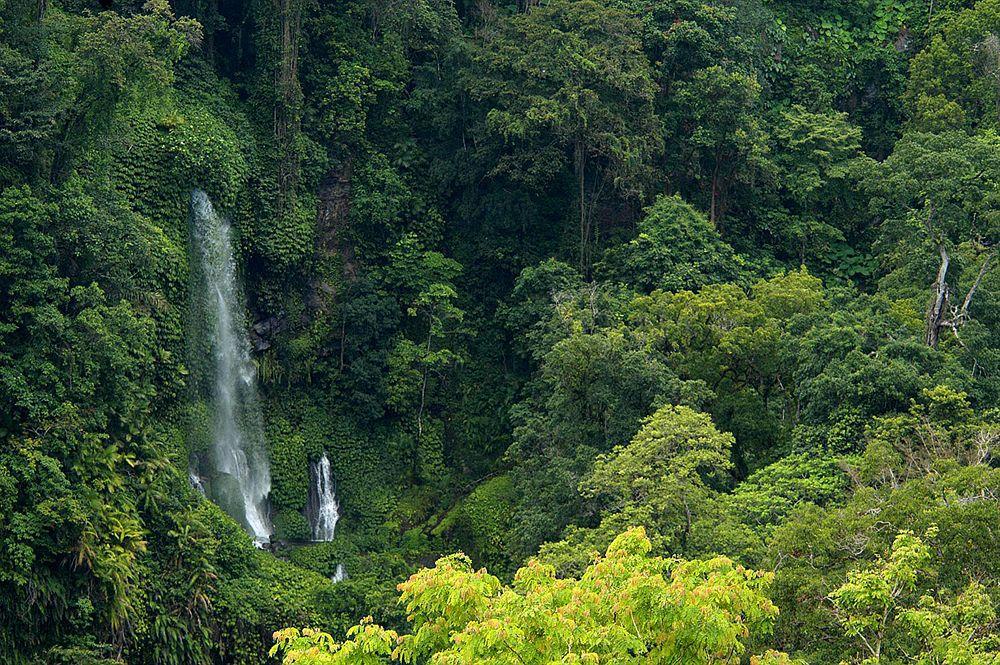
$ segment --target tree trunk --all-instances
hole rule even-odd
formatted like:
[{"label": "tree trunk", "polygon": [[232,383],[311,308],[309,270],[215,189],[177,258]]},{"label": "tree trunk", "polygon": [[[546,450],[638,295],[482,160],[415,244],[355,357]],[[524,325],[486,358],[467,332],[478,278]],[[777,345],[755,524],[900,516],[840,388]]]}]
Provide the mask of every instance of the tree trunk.
[{"label": "tree trunk", "polygon": [[278,95],[274,110],[274,132],[279,151],[278,162],[279,214],[286,214],[294,208],[299,166],[298,151],[296,145],[300,119],[301,92],[297,76],[298,46],[301,29],[302,0],[277,0],[277,9],[279,22],[278,63],[275,82]]},{"label": "tree trunk", "polygon": [[574,163],[578,182],[580,247],[579,254],[580,270],[586,275],[589,270],[587,255],[589,236],[587,221],[586,190],[586,158],[585,149],[582,141],[578,140],[575,145]]},{"label": "tree trunk", "polygon": [[944,245],[939,243],[938,248],[940,256],[940,263],[937,278],[932,288],[932,295],[928,307],[926,322],[925,343],[935,349],[938,345],[940,330],[944,321],[945,310],[948,302],[949,290],[946,280],[950,262],[950,257]]},{"label": "tree trunk", "polygon": [[717,209],[718,187],[720,164],[720,158],[717,153],[711,180],[711,192],[710,215],[710,220],[714,227],[717,219]]}]

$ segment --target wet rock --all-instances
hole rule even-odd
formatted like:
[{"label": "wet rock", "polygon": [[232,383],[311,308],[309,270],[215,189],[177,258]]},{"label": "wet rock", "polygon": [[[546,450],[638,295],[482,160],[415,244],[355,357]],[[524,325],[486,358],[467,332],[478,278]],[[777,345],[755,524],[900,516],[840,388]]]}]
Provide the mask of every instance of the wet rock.
[{"label": "wet rock", "polygon": [[286,328],[286,321],[283,314],[273,316],[256,323],[251,327],[250,334],[250,342],[255,352],[262,352],[272,347],[274,342],[274,338]]}]

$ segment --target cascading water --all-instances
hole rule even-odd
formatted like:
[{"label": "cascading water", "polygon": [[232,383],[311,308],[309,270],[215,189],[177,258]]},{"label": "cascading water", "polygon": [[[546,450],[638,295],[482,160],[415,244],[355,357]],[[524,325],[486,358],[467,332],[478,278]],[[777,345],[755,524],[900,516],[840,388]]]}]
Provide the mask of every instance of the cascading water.
[{"label": "cascading water", "polygon": [[[312,541],[323,542],[333,540],[339,518],[339,503],[336,497],[331,462],[325,450],[317,461],[310,463],[310,485],[307,509],[307,514],[312,530]],[[345,567],[342,563],[338,563],[330,580],[337,583],[347,579],[348,575]]]},{"label": "cascading water", "polygon": [[339,515],[339,504],[336,497],[331,465],[329,458],[325,451],[318,460],[310,464],[310,473],[311,479],[308,508],[307,510],[312,528],[312,537],[314,541],[329,541],[333,539]]},{"label": "cascading water", "polygon": [[250,531],[258,543],[267,542],[272,532],[267,503],[271,480],[264,442],[261,414],[256,393],[256,371],[251,360],[244,305],[238,283],[229,222],[216,213],[208,196],[200,189],[191,193],[191,212],[193,245],[198,259],[192,267],[196,276],[196,302],[200,304],[200,316],[204,317],[204,332],[211,350],[213,364],[210,370],[213,379],[211,401],[213,413],[212,452],[209,495]]},{"label": "cascading water", "polygon": [[206,495],[205,487],[200,476],[193,470],[189,470],[189,482],[193,488],[197,490],[201,495]]}]

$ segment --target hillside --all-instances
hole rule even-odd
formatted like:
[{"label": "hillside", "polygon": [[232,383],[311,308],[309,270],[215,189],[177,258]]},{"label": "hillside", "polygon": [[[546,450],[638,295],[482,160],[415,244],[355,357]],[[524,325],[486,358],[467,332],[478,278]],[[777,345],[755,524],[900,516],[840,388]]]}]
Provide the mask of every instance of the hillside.
[{"label": "hillside", "polygon": [[1000,664],[1000,470],[995,455],[1000,426],[1000,0],[518,0],[197,0],[0,0],[0,663],[24,664],[435,663]]}]

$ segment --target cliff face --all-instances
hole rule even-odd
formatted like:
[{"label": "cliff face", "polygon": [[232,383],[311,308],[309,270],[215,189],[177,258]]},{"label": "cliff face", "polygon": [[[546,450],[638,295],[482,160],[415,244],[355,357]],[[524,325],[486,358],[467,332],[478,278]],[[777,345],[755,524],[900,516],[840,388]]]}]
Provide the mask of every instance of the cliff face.
[{"label": "cliff face", "polygon": [[[340,264],[340,278],[349,282],[357,280],[358,270],[353,246],[346,236],[350,222],[353,161],[349,157],[344,164],[327,172],[319,184],[316,223],[316,242],[318,257],[323,264],[330,266]],[[327,312],[336,299],[335,276],[317,274],[311,282],[310,306],[321,313]]]}]

